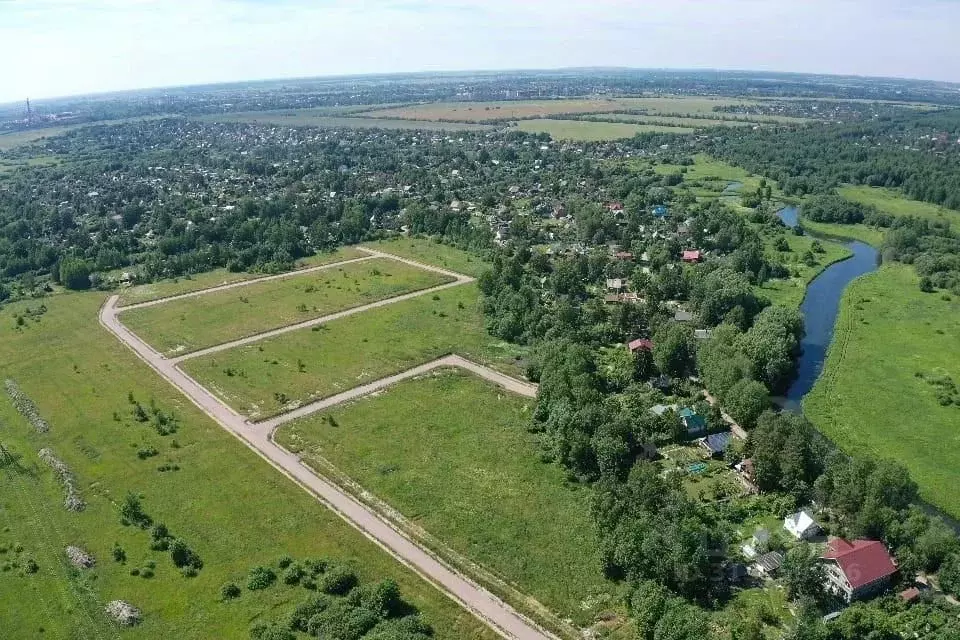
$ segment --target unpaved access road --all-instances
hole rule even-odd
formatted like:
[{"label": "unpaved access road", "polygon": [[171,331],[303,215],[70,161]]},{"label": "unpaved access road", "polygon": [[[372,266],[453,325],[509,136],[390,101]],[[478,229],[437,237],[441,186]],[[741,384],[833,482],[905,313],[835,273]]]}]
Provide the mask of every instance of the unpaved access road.
[{"label": "unpaved access road", "polygon": [[[117,314],[126,308],[117,308],[118,296],[111,296],[100,310],[99,322],[160,375],[221,426],[244,443],[274,467],[313,495],[383,549],[477,616],[503,637],[521,640],[558,640],[555,636],[464,575],[458,572],[385,521],[372,509],[360,503],[329,482],[316,475],[293,454],[272,441],[269,430],[249,423],[205,388],[178,368],[175,361],[166,359],[121,323]],[[374,255],[380,255],[451,275],[458,279],[453,285],[471,281],[471,278],[378,252],[369,251]],[[403,296],[379,302],[386,303],[399,301]],[[424,290],[417,295],[427,294],[431,290]]]},{"label": "unpaved access road", "polygon": [[462,368],[515,394],[532,398],[536,396],[537,385],[510,377],[456,355],[448,355],[432,361],[348,390],[343,392],[305,405],[276,417],[255,424],[271,433],[279,426],[312,414],[370,394],[408,379],[423,375],[439,368]]}]

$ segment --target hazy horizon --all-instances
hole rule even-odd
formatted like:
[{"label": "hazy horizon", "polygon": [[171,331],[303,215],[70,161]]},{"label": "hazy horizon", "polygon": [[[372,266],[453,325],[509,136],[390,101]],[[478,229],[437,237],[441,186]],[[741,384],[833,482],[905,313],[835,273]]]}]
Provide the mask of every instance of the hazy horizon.
[{"label": "hazy horizon", "polygon": [[0,103],[80,95],[196,85],[322,77],[408,73],[547,70],[598,67],[645,70],[790,72],[960,82],[960,68],[950,62],[960,57],[960,43],[952,35],[952,25],[960,24],[960,3],[943,0],[921,0],[905,7],[891,0],[811,0],[800,5],[786,0],[680,0],[672,4],[599,0],[587,6],[567,1],[452,0],[433,4],[414,0],[325,1],[289,0],[195,0],[190,2],[147,0],[0,0],[0,55],[18,63],[5,67],[0,90]]}]

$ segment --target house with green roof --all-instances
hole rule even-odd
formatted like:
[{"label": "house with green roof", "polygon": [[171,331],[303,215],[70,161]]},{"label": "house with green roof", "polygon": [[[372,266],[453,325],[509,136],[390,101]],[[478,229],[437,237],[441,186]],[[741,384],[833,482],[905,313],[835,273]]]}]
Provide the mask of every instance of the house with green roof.
[{"label": "house with green roof", "polygon": [[678,414],[686,430],[688,436],[693,437],[701,436],[706,433],[707,427],[706,421],[704,417],[699,415],[692,409],[688,407],[684,407]]}]

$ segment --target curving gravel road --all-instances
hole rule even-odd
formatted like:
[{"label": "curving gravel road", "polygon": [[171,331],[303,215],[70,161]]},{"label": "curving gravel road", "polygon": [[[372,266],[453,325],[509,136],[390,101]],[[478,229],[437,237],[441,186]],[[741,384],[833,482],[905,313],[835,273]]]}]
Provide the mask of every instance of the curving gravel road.
[{"label": "curving gravel road", "polygon": [[[521,640],[557,640],[556,636],[547,631],[413,541],[381,518],[376,512],[355,500],[334,485],[316,475],[293,454],[271,441],[271,428],[251,424],[176,366],[179,361],[166,359],[121,323],[117,315],[129,307],[117,308],[118,296],[111,296],[100,310],[99,322],[152,368],[222,427],[239,439],[274,467],[312,494],[383,549],[477,616],[503,637]],[[535,392],[535,387],[451,355],[449,365],[462,367],[511,390],[527,396]],[[440,288],[471,282],[472,278],[377,251],[365,250],[373,256],[382,256],[455,277],[457,281]],[[352,309],[351,314],[418,295],[427,295],[437,287]],[[404,378],[406,372],[371,384],[385,386]],[[424,366],[426,371],[445,364],[435,361]],[[245,340],[261,339],[277,332],[268,332]],[[220,287],[216,290],[247,284],[242,282]],[[301,409],[314,408],[315,403]]]}]

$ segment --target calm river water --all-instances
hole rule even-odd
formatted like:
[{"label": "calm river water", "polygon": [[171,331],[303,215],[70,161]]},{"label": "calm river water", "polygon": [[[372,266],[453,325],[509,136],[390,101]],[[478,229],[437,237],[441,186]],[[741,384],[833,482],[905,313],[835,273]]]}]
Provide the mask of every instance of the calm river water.
[{"label": "calm river water", "polygon": [[[788,390],[783,405],[785,409],[800,411],[800,400],[811,390],[822,371],[828,348],[833,338],[841,298],[845,289],[850,282],[860,276],[875,270],[878,265],[878,251],[871,246],[858,241],[843,243],[854,253],[851,258],[832,264],[819,274],[808,286],[801,308],[805,324],[806,335],[801,344],[802,353],[798,363],[797,377]],[[798,224],[799,213],[796,207],[788,207],[777,213],[781,220],[788,226],[793,227]]]}]

